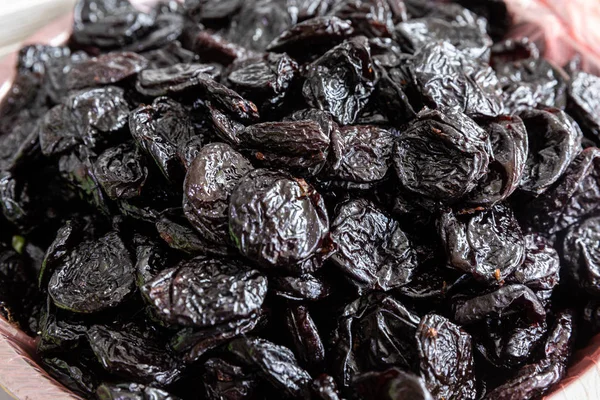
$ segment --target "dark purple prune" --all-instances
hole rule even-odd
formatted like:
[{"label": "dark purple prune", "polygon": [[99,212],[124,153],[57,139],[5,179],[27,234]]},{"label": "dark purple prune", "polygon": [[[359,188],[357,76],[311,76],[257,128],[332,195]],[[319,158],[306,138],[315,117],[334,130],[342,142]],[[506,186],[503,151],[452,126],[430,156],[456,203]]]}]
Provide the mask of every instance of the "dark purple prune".
[{"label": "dark purple prune", "polygon": [[420,361],[420,370],[429,391],[435,398],[441,398],[450,399],[454,398],[469,399],[476,399],[477,393],[471,335],[444,317],[434,314],[428,314],[421,319],[416,335]]},{"label": "dark purple prune", "polygon": [[99,400],[127,400],[131,399],[154,400],[180,400],[180,398],[165,391],[157,388],[136,383],[129,383],[112,384],[104,383],[96,388],[96,395]]},{"label": "dark purple prune", "polygon": [[354,380],[353,385],[362,400],[368,400],[375,399],[382,400],[432,400],[434,399],[426,387],[423,379],[415,375],[403,371],[397,368],[391,368],[386,371],[380,372],[368,372],[359,376]]},{"label": "dark purple prune", "polygon": [[166,178],[174,182],[179,182],[183,177],[183,164],[181,156],[188,141],[196,135],[189,115],[182,105],[166,97],[161,97],[154,100],[152,105],[142,106],[133,111],[129,117],[129,126],[131,134],[139,147],[140,147],[152,157]]},{"label": "dark purple prune", "polygon": [[526,166],[529,148],[527,130],[521,119],[516,116],[501,116],[479,124],[488,133],[491,145],[490,160],[487,175],[472,192],[467,195],[465,202],[471,206],[478,206],[489,207],[508,198],[520,185]]},{"label": "dark purple prune", "polygon": [[494,66],[496,73],[504,92],[503,97],[506,112],[512,114],[528,110],[535,107],[544,106],[564,109],[566,105],[567,89],[567,78],[564,72],[557,69],[544,59],[527,59]]},{"label": "dark purple prune", "polygon": [[414,272],[411,282],[399,288],[397,293],[412,300],[435,302],[443,302],[456,285],[457,286],[466,280],[470,275],[457,272],[444,266],[440,266],[432,268],[427,264],[424,266],[419,266]]},{"label": "dark purple prune", "polygon": [[280,35],[268,45],[267,50],[275,52],[286,52],[292,55],[296,58],[305,59],[312,54],[316,54],[323,53],[328,50],[337,45],[354,34],[354,30],[350,21],[341,19],[335,16],[321,16],[304,21],[293,26]]},{"label": "dark purple prune", "polygon": [[553,186],[532,202],[524,209],[526,221],[531,228],[537,231],[549,234],[553,234],[563,230],[589,216],[594,214],[598,210],[600,195],[600,150],[596,148],[587,148],[576,157],[562,176]]},{"label": "dark purple prune", "polygon": [[[401,126],[416,118],[417,114],[404,88],[406,82],[405,78],[398,68],[394,68],[387,71],[381,69],[380,73],[381,77],[378,81],[374,95],[376,103],[385,116],[397,126]],[[378,63],[376,58],[375,62]]]},{"label": "dark purple prune", "polygon": [[317,276],[309,274],[304,274],[299,276],[278,276],[276,275],[269,277],[269,282],[271,293],[287,299],[299,301],[314,301],[321,300],[327,297],[331,294],[332,290],[331,284],[323,279]]},{"label": "dark purple prune", "polygon": [[335,47],[308,66],[305,81],[302,92],[307,103],[313,107],[330,112],[339,124],[346,125],[353,124],[361,110],[365,107],[375,87],[376,74],[371,57],[369,44],[365,37],[355,37]]},{"label": "dark purple prune", "polygon": [[39,137],[42,153],[47,156],[63,153],[81,142],[91,148],[112,140],[117,133],[125,128],[129,114],[129,106],[125,99],[123,89],[111,86],[106,87],[79,91],[67,97],[62,104],[56,106],[46,113],[41,122],[39,133]]},{"label": "dark purple prune", "polygon": [[557,252],[552,246],[548,240],[537,234],[529,234],[524,237],[525,243],[525,259],[522,265],[514,271],[512,275],[505,280],[510,283],[517,283],[525,285],[534,290],[551,290],[559,283],[560,277],[560,260]]},{"label": "dark purple prune", "polygon": [[226,248],[212,245],[199,235],[197,231],[190,225],[188,220],[184,217],[181,209],[167,209],[154,215],[153,214],[155,226],[160,236],[170,248],[192,255],[203,254],[220,255],[226,255]]},{"label": "dark purple prune", "polygon": [[525,258],[525,244],[521,230],[510,208],[500,203],[488,211],[480,212],[473,215],[457,215],[450,211],[444,212],[438,224],[441,237],[445,247],[450,266],[466,273],[471,273],[476,279],[489,284],[503,281],[515,271],[523,262]]},{"label": "dark purple prune", "polygon": [[56,268],[48,284],[48,292],[58,307],[79,313],[91,313],[117,306],[134,290],[135,273],[130,253],[117,233],[112,232],[95,241],[84,242],[72,250],[65,257],[63,262]]},{"label": "dark purple prune", "polygon": [[31,230],[34,223],[38,218],[39,214],[35,208],[35,202],[32,196],[30,183],[23,179],[19,179],[19,177],[7,172],[0,172],[0,209],[6,219],[22,231],[27,231]]},{"label": "dark purple prune", "polygon": [[66,85],[69,90],[86,88],[92,86],[100,86],[114,84],[134,76],[147,67],[148,62],[145,58],[137,54],[129,52],[111,52],[100,56],[97,58],[92,58],[73,64],[66,74]]},{"label": "dark purple prune", "polygon": [[392,37],[394,33],[394,24],[406,20],[406,12],[401,1],[394,0],[336,0],[328,14],[334,15],[340,18],[349,20],[357,33],[372,37]]},{"label": "dark purple prune", "polygon": [[83,361],[70,357],[64,359],[57,357],[43,357],[40,364],[45,368],[52,377],[69,389],[76,393],[87,397],[94,393],[94,391],[98,384],[98,377],[90,369],[90,361],[87,360]]},{"label": "dark purple prune", "polygon": [[482,62],[468,57],[450,43],[441,41],[429,43],[417,50],[411,63],[410,69],[416,80],[418,88],[425,103],[432,108],[444,111],[451,109],[459,110],[473,117],[494,117],[501,114],[504,107],[501,95],[502,91],[497,78],[493,69]]},{"label": "dark purple prune", "polygon": [[142,237],[137,245],[135,249],[136,257],[135,269],[136,275],[136,283],[138,290],[155,277],[161,271],[167,268],[170,260],[168,255],[164,248],[158,243],[153,240],[143,237]]},{"label": "dark purple prune", "polygon": [[579,124],[589,138],[595,141],[596,144],[600,143],[600,101],[597,94],[600,93],[600,77],[595,76],[584,72],[578,72],[571,78],[568,94],[568,102],[567,109],[569,113]]},{"label": "dark purple prune", "polygon": [[457,323],[465,325],[476,322],[488,317],[497,318],[501,316],[504,317],[516,314],[522,315],[532,322],[540,322],[544,320],[546,316],[546,311],[533,291],[524,285],[513,284],[503,286],[496,291],[466,300],[460,299],[455,302],[454,307],[454,318]]},{"label": "dark purple prune", "polygon": [[227,40],[221,35],[202,30],[195,35],[192,40],[191,49],[197,54],[203,62],[216,62],[227,66],[236,60],[242,60],[248,58],[260,57],[261,53],[257,53]]},{"label": "dark purple prune", "polygon": [[140,93],[146,96],[155,97],[170,95],[175,95],[196,89],[204,83],[201,81],[211,80],[220,76],[220,68],[215,65],[209,64],[177,64],[163,68],[151,69],[142,70],[138,75],[136,85],[136,90]]},{"label": "dark purple prune", "polygon": [[600,217],[591,217],[572,227],[567,231],[563,240],[562,251],[562,271],[574,285],[573,289],[582,289],[586,291],[591,295],[596,296],[600,294],[600,255],[597,244],[600,237]]},{"label": "dark purple prune", "polygon": [[330,253],[331,247],[328,240],[329,222],[323,199],[308,183],[301,179],[296,179],[284,173],[262,169],[256,169],[245,175],[232,193],[229,208],[229,228],[231,239],[242,254],[267,269],[283,269],[294,274],[312,273]]},{"label": "dark purple prune", "polygon": [[9,322],[16,325],[22,329],[26,329],[24,322],[28,312],[30,312],[28,303],[35,297],[35,287],[34,272],[31,268],[26,257],[20,254],[14,249],[0,243],[0,317],[4,318]]},{"label": "dark purple prune", "polygon": [[320,335],[317,327],[307,307],[302,305],[291,305],[286,309],[285,316],[285,320],[288,333],[292,340],[294,346],[295,354],[298,356],[299,362],[310,370],[322,370],[325,362],[325,347]]},{"label": "dark purple prune", "polygon": [[337,386],[335,379],[331,376],[326,374],[322,374],[314,379],[311,387],[313,395],[313,399],[318,400],[340,400],[342,399]]},{"label": "dark purple prune", "polygon": [[47,298],[46,306],[41,313],[39,324],[40,331],[36,350],[40,353],[54,353],[60,350],[72,350],[78,348],[85,338],[85,334],[88,328],[81,319],[60,310],[55,307],[50,297]]},{"label": "dark purple prune", "polygon": [[391,131],[375,126],[359,125],[357,126],[347,126],[333,129],[331,135],[331,154],[330,159],[322,173],[323,177],[335,180],[359,183],[374,183],[385,178],[392,163],[392,154],[395,136]]},{"label": "dark purple prune", "polygon": [[[185,20],[182,14],[175,12],[159,12],[156,18],[151,32],[128,46],[124,47],[124,50],[133,51],[138,53],[141,52],[162,47],[177,40],[182,36]],[[159,2],[156,7],[160,7],[161,3]],[[178,5],[178,3],[171,2]]]},{"label": "dark purple prune", "polygon": [[204,364],[203,384],[207,400],[233,400],[252,399],[258,391],[259,382],[256,375],[248,371],[242,367],[225,360],[217,358],[212,358],[207,360]]},{"label": "dark purple prune", "polygon": [[38,285],[40,288],[45,287],[56,267],[60,265],[73,248],[86,238],[91,233],[85,231],[82,224],[75,220],[68,220],[57,232],[55,238],[48,248],[43,259],[38,276]]},{"label": "dark purple prune", "polygon": [[226,85],[236,91],[242,96],[253,102],[257,105],[261,113],[276,110],[282,107],[292,88],[292,85],[298,73],[298,64],[286,54],[267,54],[263,58],[257,59],[249,59],[234,63],[225,79]]},{"label": "dark purple prune", "polygon": [[415,336],[420,318],[395,299],[382,293],[375,293],[362,297],[346,306],[337,321],[337,327],[332,334],[330,358],[332,365],[332,371],[340,384],[347,388],[358,375],[373,370],[380,370],[394,366],[412,369],[416,367],[418,360],[416,349]]},{"label": "dark purple prune", "polygon": [[132,142],[127,142],[118,146],[110,148],[100,154],[94,164],[94,175],[104,191],[110,199],[114,200],[121,199],[127,199],[139,196],[148,176],[148,170],[145,165],[145,161],[142,155]]},{"label": "dark purple prune", "polygon": [[450,23],[440,19],[434,18],[424,18],[422,19],[414,19],[398,24],[395,29],[396,36],[403,48],[412,53],[429,43],[443,40],[453,45],[466,56],[474,59],[478,59],[488,62],[490,55],[490,50],[493,43],[490,37],[478,27],[473,25],[462,25],[454,23]]},{"label": "dark purple prune", "polygon": [[304,120],[306,121],[280,122],[268,122],[247,126],[238,136],[240,150],[252,156],[259,166],[284,169],[302,175],[317,175],[326,163],[330,145],[330,139],[328,132],[324,132],[320,124],[314,121]]},{"label": "dark purple prune", "polygon": [[341,205],[331,226],[331,238],[337,248],[337,252],[332,256],[332,260],[360,292],[375,290],[381,290],[385,291],[405,285],[410,281],[418,263],[415,250],[406,235],[401,229],[398,222],[379,209],[372,203],[363,199],[350,201]]},{"label": "dark purple prune", "polygon": [[153,328],[144,328],[129,324],[121,327],[112,327],[100,325],[94,325],[87,331],[86,335],[92,350],[105,370],[126,379],[133,379],[144,384],[150,384],[155,383],[161,386],[168,385],[177,379],[181,372],[179,361],[170,354],[163,340]]},{"label": "dark purple prune", "polygon": [[177,41],[173,41],[158,49],[146,51],[140,54],[148,61],[148,68],[153,69],[159,69],[173,66],[177,64],[192,64],[198,61],[198,56],[186,49],[182,48],[181,43]]},{"label": "dark purple prune", "polygon": [[239,136],[245,128],[245,125],[239,121],[221,110],[210,102],[206,102],[211,121],[213,125],[215,135],[220,139],[225,142],[235,146],[239,145]]},{"label": "dark purple prune", "polygon": [[187,218],[204,239],[216,246],[225,248],[229,242],[228,214],[230,196],[241,178],[253,169],[252,165],[239,153],[226,144],[220,143],[210,143],[202,148],[188,169],[184,184],[183,209]]},{"label": "dark purple prune", "polygon": [[540,58],[540,52],[535,43],[525,36],[524,38],[512,39],[508,39],[495,43],[492,47],[490,65],[494,66],[499,65],[504,65],[513,62],[528,60],[535,60]]},{"label": "dark purple prune", "polygon": [[78,0],[75,6],[74,13],[73,32],[71,38],[76,44],[109,48],[126,45],[149,32],[154,22],[154,18],[150,15],[136,10],[128,0],[110,0],[106,1],[90,0]]},{"label": "dark purple prune", "polygon": [[477,186],[478,182],[486,174],[490,157],[488,153],[488,133],[477,125],[474,121],[459,111],[449,110],[445,113],[435,110],[424,109],[399,137],[394,148],[394,161],[397,174],[404,188],[422,195],[446,202],[452,202],[458,200]]},{"label": "dark purple prune", "polygon": [[177,325],[203,328],[247,317],[261,309],[267,290],[267,279],[257,271],[230,261],[221,261],[217,259],[208,259],[201,256],[191,260],[182,262],[178,266],[162,271],[142,288],[143,295],[152,306],[157,316],[168,323]]}]

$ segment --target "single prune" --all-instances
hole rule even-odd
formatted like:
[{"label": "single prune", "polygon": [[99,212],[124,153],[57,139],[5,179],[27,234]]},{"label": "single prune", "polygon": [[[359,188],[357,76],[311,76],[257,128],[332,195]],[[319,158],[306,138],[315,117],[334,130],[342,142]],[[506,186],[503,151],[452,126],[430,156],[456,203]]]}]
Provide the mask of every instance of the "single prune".
[{"label": "single prune", "polygon": [[547,108],[523,111],[520,115],[527,129],[529,148],[529,152],[523,177],[521,182],[520,189],[535,196],[539,195],[545,191],[561,177],[575,157],[580,153],[582,136],[581,130],[567,114],[558,109]]},{"label": "single prune", "polygon": [[582,289],[595,296],[600,295],[600,257],[597,244],[600,237],[600,217],[591,217],[572,227],[567,231],[563,241],[562,252],[562,257],[563,261],[562,268],[563,272],[575,286],[574,289]]},{"label": "single prune", "polygon": [[39,323],[40,330],[39,335],[39,340],[37,346],[37,351],[41,353],[52,353],[60,350],[67,351],[75,349],[84,341],[86,332],[88,328],[82,319],[62,311],[54,306],[51,298],[49,297],[46,302],[46,306],[42,312]]},{"label": "single prune", "polygon": [[256,169],[244,176],[232,193],[229,208],[229,229],[232,240],[243,255],[256,262],[264,268],[284,269],[295,274],[310,272],[319,267],[321,262],[330,254],[331,250],[328,240],[329,222],[323,199],[308,183],[301,179],[296,179],[284,173],[262,169]]},{"label": "single prune", "polygon": [[97,378],[89,369],[90,365],[84,365],[87,363],[78,362],[78,360],[68,360],[55,357],[42,358],[42,365],[46,368],[50,375],[71,390],[82,395],[87,396],[93,394],[96,387],[98,385]]},{"label": "single prune", "polygon": [[291,305],[286,309],[285,316],[285,320],[288,333],[292,340],[295,352],[301,364],[311,370],[320,370],[324,367],[325,357],[325,347],[320,335],[317,327],[307,307],[300,305]]},{"label": "single prune", "polygon": [[[407,94],[405,86],[406,81],[404,76],[398,68],[394,68],[387,71],[380,69],[380,78],[378,81],[374,95],[375,101],[385,116],[397,126],[400,126],[409,122],[415,118],[417,114]],[[374,56],[376,64],[382,64],[378,62],[376,56]]]},{"label": "single prune", "polygon": [[242,367],[220,358],[210,358],[204,364],[203,383],[205,390],[207,400],[235,400],[250,399],[257,395],[259,383],[258,377],[253,373]]},{"label": "single prune", "polygon": [[[137,52],[137,53],[165,46],[179,39],[183,32],[185,20],[182,14],[175,12],[164,12],[158,14],[156,18],[151,32],[128,46],[124,47],[124,50],[133,51]],[[159,7],[163,2],[159,2],[156,7]],[[177,2],[172,2],[169,4],[176,4],[179,6]]]},{"label": "single prune", "polygon": [[191,49],[197,54],[203,62],[216,62],[224,65],[228,65],[237,60],[241,60],[249,58],[260,57],[261,54],[250,50],[228,40],[221,35],[205,30],[200,30],[191,40]]},{"label": "single prune", "polygon": [[128,199],[134,197],[139,196],[148,176],[148,171],[143,157],[138,148],[134,147],[134,144],[129,141],[118,146],[108,149],[99,155],[94,164],[94,173],[97,180],[109,198],[113,200],[122,199]]},{"label": "single prune", "polygon": [[221,261],[217,259],[209,259],[202,256],[182,262],[178,266],[162,271],[142,288],[143,295],[153,307],[157,315],[167,323],[179,325],[203,328],[247,317],[256,312],[260,309],[265,298],[267,287],[267,279],[256,270],[252,270],[245,266],[231,261]]},{"label": "single prune", "polygon": [[435,110],[424,109],[420,112],[417,117],[399,137],[394,148],[394,161],[397,174],[404,188],[416,193],[446,202],[456,201],[475,188],[479,180],[484,177],[488,169],[489,157],[487,145],[488,133],[481,128],[471,119],[459,111],[449,110],[445,113]]},{"label": "single prune", "polygon": [[148,62],[145,58],[137,54],[129,52],[111,52],[100,56],[97,58],[92,58],[73,64],[66,74],[66,85],[69,90],[86,88],[92,86],[98,86],[114,84],[134,76],[147,67]]},{"label": "single prune", "polygon": [[548,240],[537,234],[529,234],[524,237],[525,243],[525,258],[523,264],[513,272],[513,274],[506,279],[507,282],[523,284],[536,291],[541,290],[551,290],[559,283],[560,277],[560,260],[557,252],[552,246]]},{"label": "single prune", "polygon": [[153,240],[143,237],[137,245],[135,250],[136,256],[136,263],[134,267],[136,272],[136,283],[139,289],[140,289],[160,272],[168,267],[169,257],[166,250]]},{"label": "single prune", "polygon": [[17,124],[10,132],[4,134],[0,134],[0,171],[14,171],[25,166],[29,163],[34,162],[39,159],[41,155],[41,151],[39,143],[39,135],[38,120],[33,120],[28,123]]},{"label": "single prune", "polygon": [[381,290],[385,291],[405,285],[410,281],[418,263],[415,250],[406,235],[401,229],[398,222],[379,209],[372,203],[363,199],[350,201],[341,205],[331,226],[331,237],[338,251],[332,256],[332,260],[336,265],[360,291]]},{"label": "single prune", "polygon": [[476,399],[477,393],[471,336],[461,328],[442,316],[434,314],[428,314],[421,319],[416,335],[420,361],[420,370],[427,388],[434,397],[449,399],[455,398],[466,399]]},{"label": "single prune", "polygon": [[600,102],[598,95],[600,92],[600,77],[595,76],[584,72],[576,72],[571,80],[568,93],[568,104],[567,108],[570,114],[579,124],[589,138],[595,141],[596,144],[600,143]]},{"label": "single prune", "polygon": [[135,278],[131,256],[117,232],[111,232],[96,241],[82,243],[67,255],[61,265],[57,267],[50,280],[48,287],[48,292],[57,306],[77,313],[92,313],[118,305],[133,291]]},{"label": "single prune", "polygon": [[175,41],[169,43],[164,46],[157,49],[144,52],[141,54],[148,60],[148,68],[155,69],[159,69],[173,66],[179,64],[192,64],[198,60],[198,56],[189,50],[182,48],[181,42]]},{"label": "single prune", "polygon": [[211,79],[220,76],[220,68],[211,64],[199,64],[191,63],[189,64],[176,64],[165,68],[149,69],[142,71],[138,74],[136,85],[137,91],[146,96],[156,97],[170,95],[176,95],[186,91],[190,91],[203,85],[202,81]]},{"label": "single prune", "polygon": [[399,400],[403,399],[418,400],[434,400],[426,387],[423,379],[415,375],[403,371],[397,368],[392,368],[382,372],[367,372],[357,377],[353,382],[353,386],[357,391],[361,399],[366,400],[376,399],[383,400]]},{"label": "single prune", "polygon": [[356,37],[341,44],[332,49],[308,66],[308,70],[303,88],[303,95],[309,105],[331,113],[338,123],[344,125],[353,124],[361,110],[365,107],[375,87],[376,74],[371,57],[369,45],[367,39],[363,37]]},{"label": "single prune", "polygon": [[106,383],[99,386],[96,390],[96,395],[99,400],[180,400],[180,398],[160,389],[136,383],[106,384]]}]

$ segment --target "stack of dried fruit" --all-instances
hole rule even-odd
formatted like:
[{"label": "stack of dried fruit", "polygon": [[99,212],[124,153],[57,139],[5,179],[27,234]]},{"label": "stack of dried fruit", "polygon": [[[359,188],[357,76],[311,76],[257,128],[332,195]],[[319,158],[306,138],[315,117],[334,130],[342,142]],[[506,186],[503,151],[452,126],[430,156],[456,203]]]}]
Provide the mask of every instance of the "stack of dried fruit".
[{"label": "stack of dried fruit", "polygon": [[[67,47],[29,46],[20,51],[17,76],[0,109],[0,305],[4,316],[38,339],[38,352],[45,368],[62,383],[84,396],[105,399],[480,399],[530,399],[544,394],[564,376],[574,346],[584,344],[600,327],[600,149],[600,79],[570,66],[564,70],[545,61],[529,41],[501,41],[505,22],[501,0],[435,4],[428,0],[201,0],[161,3],[148,12],[137,11],[125,0],[80,0],[76,6],[73,33]],[[462,6],[496,17],[489,21]]]}]

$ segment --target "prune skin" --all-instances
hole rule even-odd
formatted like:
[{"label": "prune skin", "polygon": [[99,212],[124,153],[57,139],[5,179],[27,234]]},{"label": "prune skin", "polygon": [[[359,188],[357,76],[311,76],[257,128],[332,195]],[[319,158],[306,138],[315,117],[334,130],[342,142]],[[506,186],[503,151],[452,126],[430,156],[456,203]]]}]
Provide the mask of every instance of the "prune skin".
[{"label": "prune skin", "polygon": [[[124,50],[133,51],[137,53],[165,46],[177,40],[182,36],[185,20],[183,15],[177,12],[162,12],[154,10],[154,12],[158,12],[153,29],[149,34],[137,41],[125,47]],[[160,8],[160,3],[156,6]]]},{"label": "prune skin", "polygon": [[547,108],[543,109],[523,111],[520,115],[527,129],[529,148],[529,152],[523,177],[521,182],[520,189],[525,192],[535,196],[542,194],[562,176],[571,162],[581,151],[581,141],[583,136],[580,129],[566,113],[557,109]]},{"label": "prune skin", "polygon": [[267,279],[257,271],[233,262],[207,258],[202,256],[183,262],[176,267],[164,270],[142,288],[143,295],[153,307],[157,315],[167,323],[183,326],[203,328],[242,318],[246,318],[260,309],[265,298],[267,289]]},{"label": "prune skin", "polygon": [[204,368],[203,383],[205,390],[207,400],[237,400],[253,398],[258,390],[259,383],[256,375],[237,365],[220,358],[210,358],[204,364]]},{"label": "prune skin", "polygon": [[578,71],[574,75],[571,80],[568,92],[568,102],[567,109],[570,115],[577,121],[587,137],[593,140],[596,144],[600,143],[600,101],[597,94],[600,93],[600,78],[585,72]]},{"label": "prune skin", "polygon": [[490,65],[494,66],[499,65],[504,65],[512,62],[526,60],[535,60],[540,58],[540,51],[535,43],[525,36],[524,38],[508,39],[495,43],[492,47],[492,52],[490,61]]},{"label": "prune skin", "polygon": [[499,282],[505,279],[523,263],[525,256],[525,245],[522,232],[510,208],[500,203],[488,211],[476,213],[472,216],[457,216],[451,210],[443,213],[438,224],[440,235],[444,244],[449,263],[452,267],[464,272],[473,274],[476,279],[488,283]]},{"label": "prune skin", "polygon": [[38,276],[38,286],[41,288],[46,285],[49,278],[54,270],[64,259],[69,253],[82,239],[82,227],[76,220],[68,220],[57,232],[55,238],[46,251]]},{"label": "prune skin", "polygon": [[529,234],[524,236],[525,244],[525,259],[522,265],[514,271],[512,275],[507,278],[507,282],[512,283],[517,283],[525,285],[533,290],[551,290],[560,282],[560,260],[557,252],[546,238],[537,234]]},{"label": "prune skin", "polygon": [[417,345],[419,353],[421,374],[430,393],[436,398],[447,398],[476,399],[477,392],[471,336],[461,328],[442,316],[434,314],[428,314],[422,318],[416,333]]},{"label": "prune skin", "polygon": [[573,161],[560,179],[549,189],[525,207],[526,214],[523,219],[531,229],[551,235],[561,231],[580,221],[586,217],[594,214],[598,208],[598,199],[600,199],[600,151],[596,148],[586,148]]},{"label": "prune skin", "polygon": [[56,357],[48,357],[41,360],[41,364],[51,376],[70,390],[78,394],[86,397],[93,393],[96,386],[98,385],[97,378],[89,369],[89,365],[84,365],[87,363],[71,359],[63,359]]},{"label": "prune skin", "polygon": [[415,54],[410,69],[416,80],[424,101],[429,107],[443,111],[450,109],[459,110],[472,117],[494,117],[501,114],[504,107],[501,95],[502,93],[498,80],[492,68],[477,60],[469,58],[448,42],[432,42],[420,48]]},{"label": "prune skin", "polygon": [[202,237],[198,235],[198,232],[190,225],[188,220],[182,214],[180,209],[169,209],[152,216],[152,220],[159,235],[170,248],[183,252],[189,255],[208,254],[222,256],[227,255],[227,248],[224,246],[216,246],[212,245]]},{"label": "prune skin", "polygon": [[114,200],[121,199],[127,199],[139,196],[146,181],[148,174],[148,170],[145,164],[143,157],[136,147],[131,143],[126,142],[118,146],[108,149],[99,156],[94,165],[94,173],[98,181],[109,198]]},{"label": "prune skin", "polygon": [[331,371],[341,385],[346,388],[350,386],[352,381],[360,374],[374,370],[380,370],[394,366],[411,369],[417,366],[418,358],[416,351],[415,336],[420,319],[417,315],[392,297],[383,293],[375,293],[362,297],[347,305],[337,320],[337,325],[332,334],[330,355]]},{"label": "prune skin", "polygon": [[332,256],[332,260],[360,292],[375,290],[387,291],[409,283],[418,264],[416,253],[405,233],[401,229],[398,222],[389,216],[368,200],[360,199],[341,204],[335,218],[331,225],[331,237],[337,248],[337,252]]},{"label": "prune skin", "polygon": [[563,272],[574,285],[574,289],[577,288],[584,290],[594,297],[600,295],[600,254],[598,251],[597,243],[600,238],[600,217],[591,217],[572,227],[567,231],[562,244],[562,258],[563,262],[562,267]]},{"label": "prune skin", "polygon": [[454,320],[460,324],[464,325],[473,323],[488,317],[508,316],[518,313],[532,322],[540,322],[544,320],[546,316],[546,311],[533,291],[524,285],[514,284],[503,286],[495,291],[464,301],[460,301],[456,302],[455,307]]},{"label": "prune skin", "polygon": [[111,52],[100,56],[97,58],[92,58],[73,64],[66,75],[66,85],[69,90],[80,89],[92,86],[98,86],[114,84],[134,76],[147,67],[148,61],[142,56],[135,53],[127,52]]},{"label": "prune skin", "polygon": [[156,97],[170,95],[176,95],[187,90],[190,90],[198,86],[201,79],[217,78],[220,74],[220,69],[214,65],[210,64],[186,63],[182,63],[162,68],[150,69],[146,69],[139,74],[136,83],[136,90],[146,96]]},{"label": "prune skin", "polygon": [[325,347],[320,335],[317,327],[307,307],[300,305],[291,305],[286,309],[285,320],[288,334],[291,338],[294,345],[295,354],[297,355],[301,364],[305,366],[310,370],[321,370],[325,361]]},{"label": "prune skin", "polygon": [[99,400],[136,400],[141,399],[146,400],[180,400],[180,398],[160,389],[135,383],[108,384],[106,383],[99,386],[96,390],[96,395]]},{"label": "prune skin", "polygon": [[392,368],[382,372],[368,372],[357,377],[354,381],[353,386],[357,391],[361,399],[367,400],[371,399],[388,400],[398,400],[402,399],[419,400],[432,400],[434,399],[426,387],[422,378],[396,368]]},{"label": "prune skin", "polygon": [[378,0],[342,0],[333,2],[331,9],[328,13],[350,21],[355,28],[357,33],[370,37],[389,37],[393,36],[394,30],[394,24],[402,21],[406,19],[406,12],[403,4],[396,1]]},{"label": "prune skin", "polygon": [[479,123],[481,127],[488,132],[491,146],[490,161],[487,175],[472,192],[467,195],[465,202],[471,206],[479,206],[488,207],[505,200],[518,189],[525,169],[528,156],[528,140],[527,131],[521,119],[516,116],[501,116],[494,119]]},{"label": "prune skin", "polygon": [[105,370],[127,379],[132,379],[144,384],[150,384],[154,383],[164,387],[177,379],[181,372],[179,362],[169,353],[161,339],[152,331],[144,331],[136,326],[125,326],[120,329],[101,325],[94,325],[87,332],[87,338],[91,348]]},{"label": "prune skin", "polygon": [[263,169],[256,169],[244,176],[232,193],[229,208],[229,229],[231,238],[241,253],[264,268],[284,269],[294,274],[313,272],[304,268],[314,269],[315,265],[307,265],[306,262],[315,257],[324,259],[330,251],[327,241],[329,230],[329,222],[323,199],[308,183],[301,179],[295,179],[285,173]]},{"label": "prune skin", "polygon": [[261,53],[255,52],[228,40],[222,35],[203,30],[195,35],[191,40],[190,48],[199,56],[201,61],[208,62],[216,62],[224,65],[228,65],[237,60],[241,60],[249,58],[259,57]]},{"label": "prune skin", "polygon": [[312,390],[314,400],[341,400],[341,396],[334,378],[331,376],[326,374],[322,374],[313,380],[311,388]]},{"label": "prune skin", "polygon": [[404,188],[415,193],[445,202],[452,202],[458,200],[477,186],[479,180],[486,175],[490,158],[487,146],[488,134],[471,119],[459,111],[450,110],[445,113],[435,110],[424,109],[417,115],[417,119],[410,124],[407,130],[401,133],[394,147],[394,162],[397,175]]},{"label": "prune skin", "polygon": [[229,242],[228,221],[229,200],[232,192],[241,178],[254,168],[248,160],[228,145],[223,143],[211,143],[202,148],[188,169],[184,183],[183,209],[186,216],[195,229],[208,241],[216,245],[223,246]]},{"label": "prune skin", "polygon": [[394,136],[391,131],[376,126],[364,125],[357,126],[347,126],[334,129],[331,134],[331,143],[332,153],[329,161],[322,175],[327,178],[344,181],[360,183],[370,183],[382,180],[386,175],[392,163],[392,154],[394,142]]},{"label": "prune skin", "polygon": [[269,282],[271,293],[290,300],[303,301],[316,301],[321,300],[327,297],[331,294],[332,290],[331,284],[323,279],[311,274],[305,274],[298,276],[279,276],[275,275],[269,277]]},{"label": "prune skin", "polygon": [[93,242],[85,242],[70,252],[63,262],[54,272],[49,282],[48,291],[54,302],[58,307],[79,313],[92,313],[116,306],[120,303],[133,291],[135,278],[131,256],[117,233],[112,232]]},{"label": "prune skin", "polygon": [[330,139],[328,132],[324,132],[319,123],[312,121],[297,121],[295,122],[268,122],[251,125],[239,133],[239,145],[243,152],[253,155],[257,164],[266,167],[283,169],[303,175],[317,175],[326,163],[330,145]]},{"label": "prune skin", "polygon": [[343,125],[348,125],[353,123],[362,109],[366,106],[367,102],[375,87],[376,74],[371,57],[369,44],[365,37],[356,37],[335,47],[308,66],[306,77],[302,92],[307,103],[313,107],[330,112],[336,121]]},{"label": "prune skin", "polygon": [[304,399],[310,399],[310,386],[312,379],[308,373],[298,365],[297,361],[292,352],[285,347],[277,345],[266,340],[258,338],[245,337],[241,337],[230,342],[227,346],[227,350],[241,362],[256,369],[258,374],[286,396],[291,398]]}]

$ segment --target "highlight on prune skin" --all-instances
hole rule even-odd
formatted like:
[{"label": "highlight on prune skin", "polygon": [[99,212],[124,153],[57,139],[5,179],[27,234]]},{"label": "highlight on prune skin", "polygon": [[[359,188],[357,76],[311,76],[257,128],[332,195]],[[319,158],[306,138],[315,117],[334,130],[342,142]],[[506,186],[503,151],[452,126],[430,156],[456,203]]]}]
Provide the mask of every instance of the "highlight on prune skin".
[{"label": "highlight on prune skin", "polygon": [[600,100],[598,95],[600,92],[600,77],[581,71],[577,71],[571,79],[568,95],[567,109],[569,113],[578,123],[588,138],[592,139],[596,143],[600,143],[600,118],[598,117],[600,108]]},{"label": "highlight on prune skin", "polygon": [[574,290],[581,289],[587,291],[592,295],[597,296],[600,292],[600,260],[598,252],[597,243],[600,236],[600,218],[596,217],[591,217],[572,227],[567,231],[563,240],[562,253],[562,271],[569,278],[567,284],[571,284]]},{"label": "highlight on prune skin", "polygon": [[111,148],[100,154],[94,165],[94,172],[98,181],[109,198],[114,200],[119,199],[128,199],[134,197],[139,196],[146,181],[148,174],[147,168],[140,152],[133,144],[128,142],[118,146]]}]

